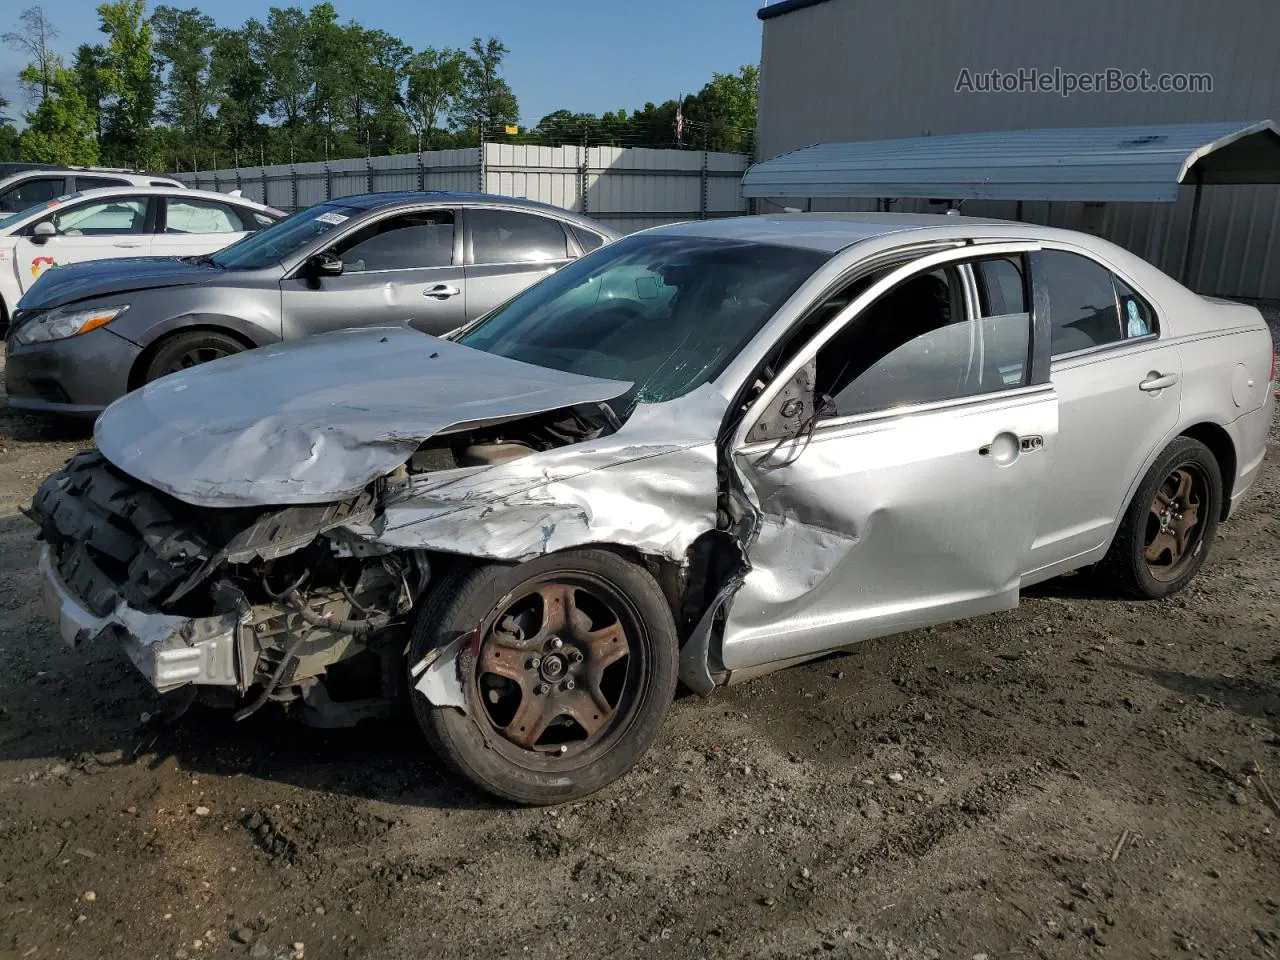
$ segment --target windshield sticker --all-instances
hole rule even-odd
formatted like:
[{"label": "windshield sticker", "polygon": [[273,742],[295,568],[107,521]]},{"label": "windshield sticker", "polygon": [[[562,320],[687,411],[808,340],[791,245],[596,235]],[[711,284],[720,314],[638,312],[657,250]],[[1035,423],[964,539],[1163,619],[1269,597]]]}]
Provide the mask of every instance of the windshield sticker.
[{"label": "windshield sticker", "polygon": [[341,224],[350,218],[348,216],[332,212],[327,212],[315,217],[316,221],[335,226]]},{"label": "windshield sticker", "polygon": [[53,267],[57,266],[57,262],[53,257],[47,256],[39,256],[32,259],[30,267],[32,278],[39,278],[44,272]]}]

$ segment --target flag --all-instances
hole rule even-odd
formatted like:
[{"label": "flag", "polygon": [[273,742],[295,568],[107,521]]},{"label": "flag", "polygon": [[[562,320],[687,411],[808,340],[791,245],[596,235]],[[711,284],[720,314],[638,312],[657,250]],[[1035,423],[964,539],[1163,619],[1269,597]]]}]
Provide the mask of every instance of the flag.
[{"label": "flag", "polygon": [[683,106],[683,95],[681,94],[677,102],[677,108],[675,118],[675,127],[677,146],[683,148],[683,142],[684,123]]}]

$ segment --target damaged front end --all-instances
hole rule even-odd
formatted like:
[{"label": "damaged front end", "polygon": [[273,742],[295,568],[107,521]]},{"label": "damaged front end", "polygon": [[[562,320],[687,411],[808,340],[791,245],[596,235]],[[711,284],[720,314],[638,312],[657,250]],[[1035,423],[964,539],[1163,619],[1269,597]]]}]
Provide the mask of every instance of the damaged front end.
[{"label": "damaged front end", "polygon": [[137,482],[110,465],[96,450],[79,454],[40,486],[29,513],[41,530],[45,606],[64,641],[78,650],[109,640],[118,641],[146,679],[161,693],[192,683],[232,704],[256,688],[258,694],[240,711],[244,716],[270,700],[305,702],[327,726],[382,712],[395,681],[404,620],[430,576],[426,556],[410,551],[364,557],[325,535],[339,526],[373,519],[375,498],[373,490],[333,504],[272,509],[238,508],[220,510],[196,508]]}]

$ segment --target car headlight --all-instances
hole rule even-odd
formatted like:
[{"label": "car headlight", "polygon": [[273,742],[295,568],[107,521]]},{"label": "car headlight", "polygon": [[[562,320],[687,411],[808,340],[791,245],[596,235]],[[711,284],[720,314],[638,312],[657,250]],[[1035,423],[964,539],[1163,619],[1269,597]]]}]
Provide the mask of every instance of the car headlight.
[{"label": "car headlight", "polygon": [[54,310],[32,322],[24,324],[13,333],[14,339],[21,344],[30,344],[65,339],[86,333],[109,323],[129,308],[126,304],[110,307],[64,310]]}]

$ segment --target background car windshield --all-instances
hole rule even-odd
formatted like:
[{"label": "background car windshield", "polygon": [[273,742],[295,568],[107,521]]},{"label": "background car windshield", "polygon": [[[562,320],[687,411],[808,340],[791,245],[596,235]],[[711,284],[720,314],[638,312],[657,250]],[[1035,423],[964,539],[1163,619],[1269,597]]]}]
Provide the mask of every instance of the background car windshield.
[{"label": "background car windshield", "polygon": [[260,269],[275,265],[310,241],[332,230],[358,213],[355,209],[335,204],[322,204],[299,212],[226,247],[210,258],[215,265],[228,269]]},{"label": "background car windshield", "polygon": [[705,238],[658,236],[627,237],[567,267],[508,302],[458,338],[460,343],[495,354],[571,373],[633,382],[632,402],[658,402],[675,398],[713,379],[827,256],[816,251]]}]

